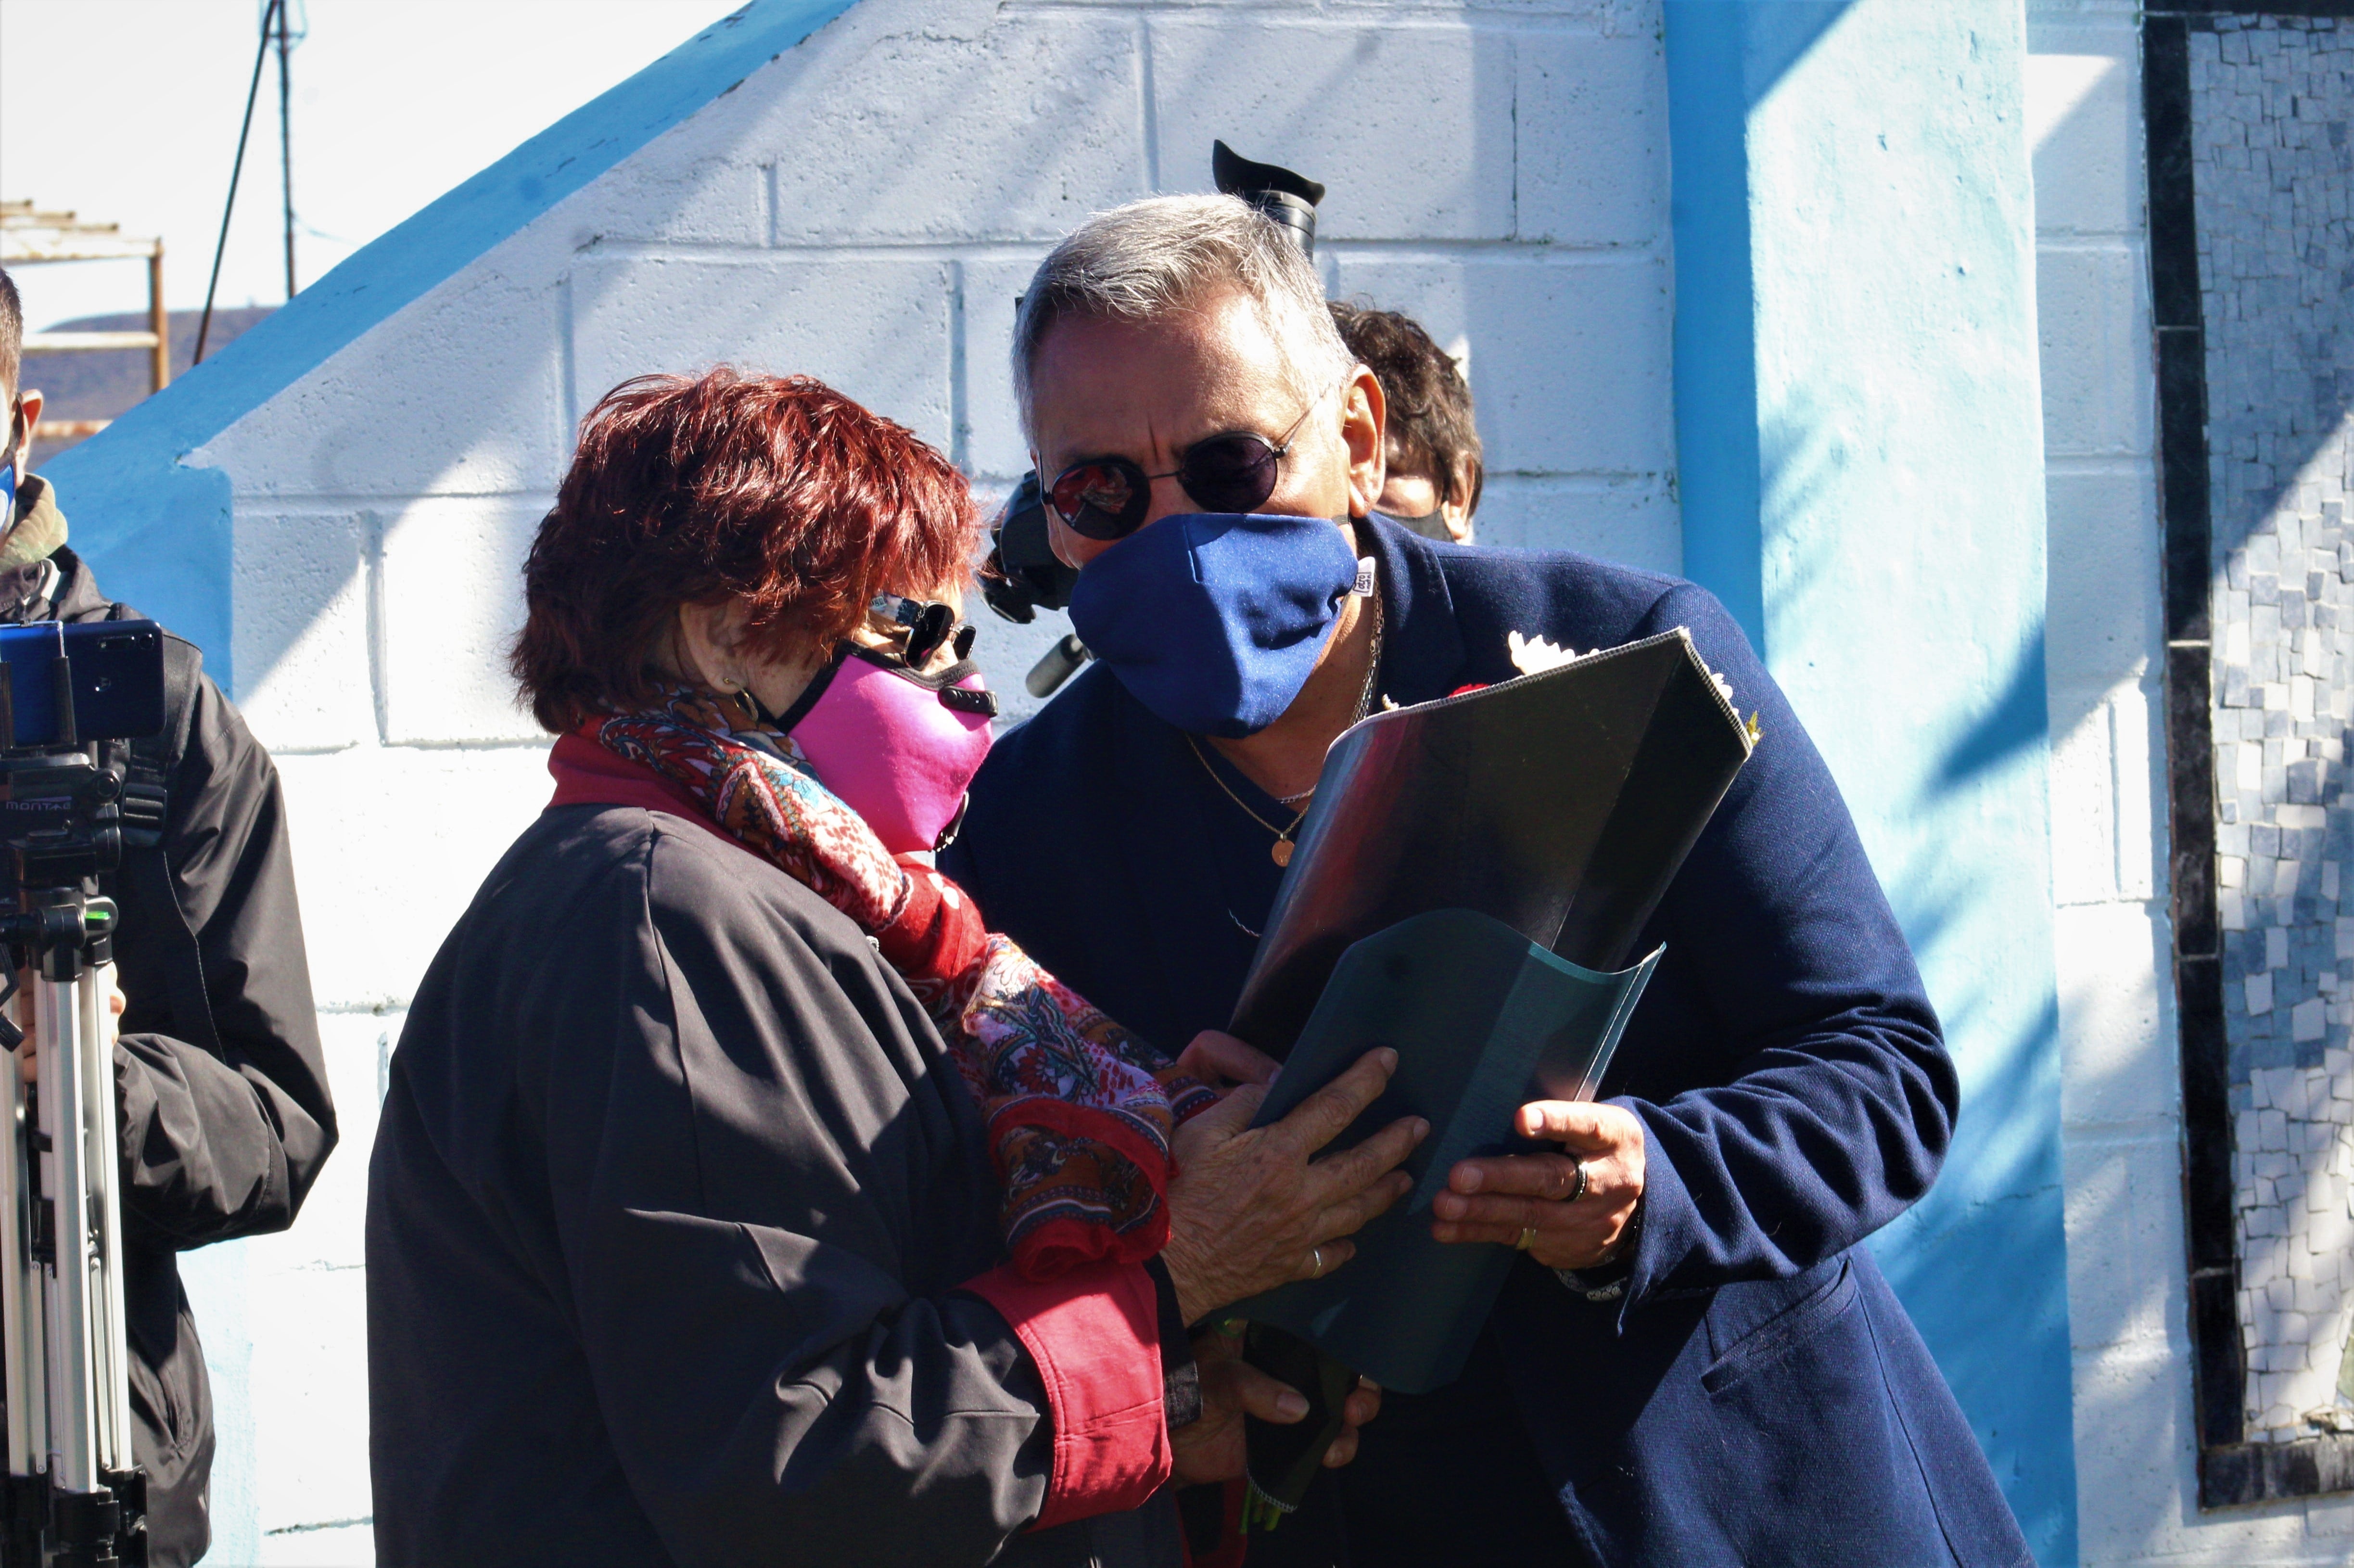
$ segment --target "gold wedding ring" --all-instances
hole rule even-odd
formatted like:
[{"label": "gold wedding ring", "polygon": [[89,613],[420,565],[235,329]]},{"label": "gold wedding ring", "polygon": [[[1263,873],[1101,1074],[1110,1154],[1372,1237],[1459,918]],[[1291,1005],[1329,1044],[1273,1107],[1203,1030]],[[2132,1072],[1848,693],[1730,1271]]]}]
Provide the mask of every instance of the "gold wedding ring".
[{"label": "gold wedding ring", "polygon": [[1311,1248],[1311,1279],[1320,1278],[1323,1270],[1320,1247]]},{"label": "gold wedding ring", "polygon": [[1518,1239],[1514,1245],[1517,1250],[1526,1251],[1531,1248],[1537,1233],[1535,1226],[1524,1226]]}]

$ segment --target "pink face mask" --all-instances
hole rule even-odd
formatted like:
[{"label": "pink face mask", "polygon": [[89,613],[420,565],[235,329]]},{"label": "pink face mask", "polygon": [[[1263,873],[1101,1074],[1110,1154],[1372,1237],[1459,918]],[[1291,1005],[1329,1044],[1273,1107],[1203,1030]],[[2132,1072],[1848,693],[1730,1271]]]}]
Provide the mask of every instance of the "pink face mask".
[{"label": "pink face mask", "polygon": [[990,750],[996,704],[973,663],[961,660],[936,675],[917,674],[888,652],[847,643],[780,722],[826,788],[859,813],[893,854],[932,851],[939,846],[961,817],[967,789]]}]

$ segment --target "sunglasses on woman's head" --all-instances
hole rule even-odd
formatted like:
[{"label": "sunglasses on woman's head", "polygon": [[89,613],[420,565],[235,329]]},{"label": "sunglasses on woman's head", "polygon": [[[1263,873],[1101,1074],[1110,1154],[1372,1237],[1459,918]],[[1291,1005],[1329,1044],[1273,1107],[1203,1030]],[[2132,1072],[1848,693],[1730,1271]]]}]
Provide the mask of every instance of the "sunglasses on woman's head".
[{"label": "sunglasses on woman's head", "polygon": [[1125,538],[1141,525],[1150,507],[1150,482],[1173,476],[1196,505],[1211,513],[1245,514],[1254,512],[1272,496],[1279,479],[1280,466],[1298,431],[1323,398],[1320,394],[1278,442],[1251,431],[1224,432],[1193,444],[1180,454],[1178,467],[1163,474],[1150,474],[1131,460],[1116,457],[1087,460],[1066,468],[1044,491],[1045,503],[1066,526],[1084,536],[1107,542]]},{"label": "sunglasses on woman's head", "polygon": [[907,640],[902,657],[908,667],[920,673],[942,646],[952,643],[959,661],[968,658],[977,634],[973,625],[958,622],[956,610],[947,603],[916,599],[884,593],[874,598],[869,611],[883,620],[907,628]]}]

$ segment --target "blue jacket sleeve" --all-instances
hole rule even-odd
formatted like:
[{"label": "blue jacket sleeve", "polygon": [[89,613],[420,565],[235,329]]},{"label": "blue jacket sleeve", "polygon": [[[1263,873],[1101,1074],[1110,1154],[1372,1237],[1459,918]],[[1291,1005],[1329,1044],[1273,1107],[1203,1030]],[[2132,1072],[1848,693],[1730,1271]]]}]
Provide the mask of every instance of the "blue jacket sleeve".
[{"label": "blue jacket sleeve", "polygon": [[1635,637],[1686,627],[1709,667],[1730,683],[1737,708],[1758,715],[1762,739],[1664,899],[1653,927],[1686,968],[1679,1033],[1700,1036],[1713,1060],[1704,1071],[1674,1075],[1689,1086],[1646,1099],[1638,1064],[1617,1102],[1641,1118],[1647,1136],[1646,1193],[1625,1303],[1630,1312],[1656,1292],[1793,1275],[1853,1245],[1921,1198],[1935,1178],[1950,1138],[1958,1093],[1956,1075],[1915,965],[1833,779],[1790,706],[1725,610],[1704,590],[1681,584],[1659,599]]}]

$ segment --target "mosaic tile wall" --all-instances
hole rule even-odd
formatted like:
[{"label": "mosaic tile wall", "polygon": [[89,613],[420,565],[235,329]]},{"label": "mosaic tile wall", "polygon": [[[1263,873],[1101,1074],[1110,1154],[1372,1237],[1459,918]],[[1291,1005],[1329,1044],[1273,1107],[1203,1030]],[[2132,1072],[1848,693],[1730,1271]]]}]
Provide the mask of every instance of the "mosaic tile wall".
[{"label": "mosaic tile wall", "polygon": [[2222,16],[2190,35],[2194,185],[2207,348],[2209,445],[2216,575],[2211,714],[2216,762],[2218,880],[2232,1100],[2248,1437],[2277,1441],[2354,1427],[2347,1351],[2354,1317],[2354,805],[2347,763],[2354,683],[2354,20]]}]

